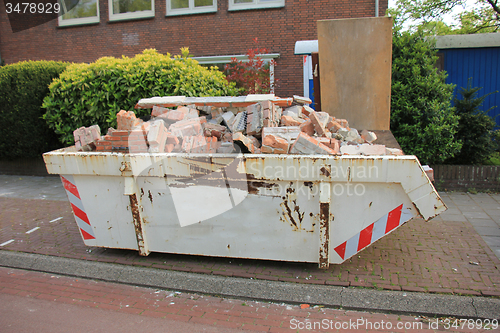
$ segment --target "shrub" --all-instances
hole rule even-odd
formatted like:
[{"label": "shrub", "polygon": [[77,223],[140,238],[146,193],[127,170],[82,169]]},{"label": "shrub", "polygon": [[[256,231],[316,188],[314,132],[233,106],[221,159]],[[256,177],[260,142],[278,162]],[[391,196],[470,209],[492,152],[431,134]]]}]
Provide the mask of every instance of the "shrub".
[{"label": "shrub", "polygon": [[50,129],[42,118],[44,111],[42,105],[43,99],[49,92],[49,84],[70,64],[61,62],[47,61],[29,61],[7,65],[0,67],[0,117],[2,121],[2,127],[0,139],[0,159],[29,158],[39,156],[43,153],[60,147],[54,131]]},{"label": "shrub", "polygon": [[423,164],[433,164],[440,163],[453,156],[460,151],[461,143],[456,137],[459,117],[455,114],[451,102],[454,86],[445,83],[446,73],[438,71],[434,64],[437,58],[430,41],[426,41],[420,32],[415,33],[403,32],[395,29],[393,39],[391,117],[391,130],[405,153],[416,155]]},{"label": "shrub", "polygon": [[[171,58],[169,54],[163,55],[152,49],[144,51],[132,58],[124,57],[120,58],[104,57],[91,64],[76,64],[69,66],[61,76],[50,85],[50,94],[45,98],[43,106],[48,110],[44,116],[49,126],[60,136],[60,142],[68,145],[74,143],[73,130],[82,126],[99,125],[104,134],[109,127],[116,127],[116,115],[121,109],[132,110],[137,102],[142,98],[179,95],[192,96],[215,96],[236,95],[236,90],[233,84],[228,83],[223,73],[213,68],[209,69],[200,66],[197,61],[189,58],[189,53],[188,49],[182,49],[182,55]],[[149,114],[150,110],[135,110],[136,114],[140,117]]]},{"label": "shrub", "polygon": [[454,164],[479,164],[486,160],[499,147],[496,138],[497,133],[494,130],[496,123],[487,113],[491,110],[483,111],[479,109],[484,100],[489,94],[479,97],[477,95],[482,88],[472,88],[469,80],[467,88],[461,88],[458,93],[463,97],[460,99],[454,98],[455,111],[459,118],[459,124],[457,136],[463,143],[461,150],[455,157],[448,159],[445,163]]}]

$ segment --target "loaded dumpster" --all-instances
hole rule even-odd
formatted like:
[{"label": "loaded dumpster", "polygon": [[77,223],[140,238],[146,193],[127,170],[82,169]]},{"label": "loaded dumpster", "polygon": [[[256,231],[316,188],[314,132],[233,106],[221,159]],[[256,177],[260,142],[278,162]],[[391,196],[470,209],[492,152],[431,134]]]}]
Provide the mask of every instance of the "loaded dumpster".
[{"label": "loaded dumpster", "polygon": [[60,174],[84,242],[88,246],[137,250],[142,256],[154,252],[306,262],[318,262],[321,268],[342,262],[394,230],[413,217],[420,216],[428,220],[446,209],[418,160],[415,156],[372,155],[266,154],[219,153],[78,151],[74,146],[43,154],[49,174]]},{"label": "loaded dumpster", "polygon": [[[302,97],[283,99],[270,95],[250,95],[243,97],[156,97],[139,101],[136,108],[152,108],[152,120],[145,123],[135,118],[134,112],[122,110],[117,115],[118,128],[101,138],[98,128],[81,128],[75,131],[75,146],[43,154],[48,173],[60,174],[85,245],[90,246],[136,250],[145,256],[152,252],[304,262],[317,262],[321,268],[341,263],[414,217],[420,216],[427,220],[443,212],[446,208],[416,157],[404,155],[389,129],[390,111],[391,18],[357,20],[320,21],[318,25],[320,72],[326,83],[321,86],[322,105],[327,112],[314,111],[306,105],[312,102]],[[344,118],[352,117],[351,128],[346,119],[336,119],[335,115]],[[361,133],[352,127],[363,129]]]}]

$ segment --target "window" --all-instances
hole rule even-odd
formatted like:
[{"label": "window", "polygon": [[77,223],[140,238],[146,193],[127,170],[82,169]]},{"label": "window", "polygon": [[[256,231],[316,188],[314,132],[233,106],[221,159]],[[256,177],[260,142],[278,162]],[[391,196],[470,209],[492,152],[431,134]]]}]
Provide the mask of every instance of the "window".
[{"label": "window", "polygon": [[98,23],[100,19],[99,12],[98,0],[60,0],[61,10],[63,14],[58,17],[59,26],[64,26],[84,24]]},{"label": "window", "polygon": [[285,7],[285,0],[229,0],[229,6],[228,10],[246,10],[251,9],[270,8]]},{"label": "window", "polygon": [[131,19],[142,18],[154,17],[154,0],[109,0],[109,17],[110,21],[123,20]]},{"label": "window", "polygon": [[[225,72],[224,68],[226,64],[231,63],[233,58],[244,61],[248,59],[247,55],[224,55],[220,56],[207,56],[193,57],[193,59],[197,60],[199,64],[208,68],[213,66],[218,68],[221,71]],[[272,53],[268,54],[259,54],[259,55],[265,63],[269,65],[270,75],[270,81],[272,89],[271,93],[274,93],[274,86],[275,82],[274,77],[274,66],[270,60],[279,58],[280,54],[278,53]]]},{"label": "window", "polygon": [[167,6],[166,15],[169,16],[179,15],[194,14],[202,13],[217,12],[217,0],[167,0]]}]

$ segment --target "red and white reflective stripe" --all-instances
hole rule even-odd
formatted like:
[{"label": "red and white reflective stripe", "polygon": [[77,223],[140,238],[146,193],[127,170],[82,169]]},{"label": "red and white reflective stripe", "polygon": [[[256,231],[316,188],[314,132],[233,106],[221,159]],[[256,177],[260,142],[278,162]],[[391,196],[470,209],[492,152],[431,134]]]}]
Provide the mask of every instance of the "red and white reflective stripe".
[{"label": "red and white reflective stripe", "polygon": [[378,220],[362,230],[357,234],[348,240],[336,247],[335,250],[343,260],[352,256],[382,237],[395,229],[409,220],[414,216],[409,208],[402,204],[388,213]]},{"label": "red and white reflective stripe", "polygon": [[96,239],[94,232],[84,208],[77,188],[74,181],[73,177],[70,175],[61,175],[61,179],[71,205],[76,221],[81,233],[84,240]]}]

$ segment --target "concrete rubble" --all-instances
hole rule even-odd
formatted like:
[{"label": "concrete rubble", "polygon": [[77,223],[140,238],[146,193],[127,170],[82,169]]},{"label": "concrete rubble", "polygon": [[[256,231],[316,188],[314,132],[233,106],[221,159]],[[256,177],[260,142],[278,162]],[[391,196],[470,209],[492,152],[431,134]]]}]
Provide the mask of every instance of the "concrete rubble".
[{"label": "concrete rubble", "polygon": [[315,111],[307,105],[312,102],[307,98],[298,96],[283,99],[269,95],[249,95],[241,97],[206,97],[188,98],[183,96],[157,97],[141,100],[135,108],[152,108],[151,116],[148,121],[136,118],[135,112],[122,110],[117,115],[117,129],[110,128],[105,136],[101,137],[98,125],[79,128],[74,133],[76,150],[84,151],[139,153],[170,153],[174,152],[193,153],[231,153],[238,152],[255,154],[356,155],[403,155],[401,150],[374,143],[377,139],[376,134],[366,129],[360,131],[349,127],[347,119],[337,119],[325,112]]}]

